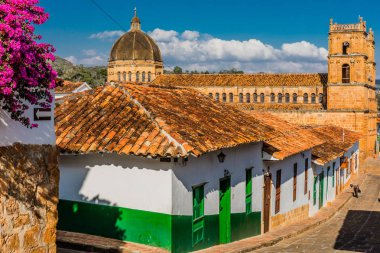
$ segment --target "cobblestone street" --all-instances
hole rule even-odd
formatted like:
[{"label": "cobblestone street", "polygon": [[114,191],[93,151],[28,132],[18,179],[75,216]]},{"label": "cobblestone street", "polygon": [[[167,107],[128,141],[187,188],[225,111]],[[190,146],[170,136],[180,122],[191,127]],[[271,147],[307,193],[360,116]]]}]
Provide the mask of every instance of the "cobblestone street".
[{"label": "cobblestone street", "polygon": [[271,247],[259,249],[253,252],[263,252],[267,253],[276,252],[366,252],[380,252],[380,204],[379,200],[380,184],[380,173],[375,171],[376,166],[380,166],[380,160],[373,160],[369,162],[366,172],[369,173],[361,186],[362,194],[358,199],[354,198],[340,211],[330,220],[324,224],[298,236],[285,240]]}]

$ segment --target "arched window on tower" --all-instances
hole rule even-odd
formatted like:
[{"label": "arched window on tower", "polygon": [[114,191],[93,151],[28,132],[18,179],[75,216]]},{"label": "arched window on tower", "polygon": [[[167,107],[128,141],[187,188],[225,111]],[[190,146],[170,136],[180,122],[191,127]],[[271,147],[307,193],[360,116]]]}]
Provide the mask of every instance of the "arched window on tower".
[{"label": "arched window on tower", "polygon": [[271,93],[270,96],[271,103],[275,103],[275,94],[273,93]]},{"label": "arched window on tower", "polygon": [[257,93],[254,93],[253,96],[253,102],[256,103],[258,102],[258,97]]},{"label": "arched window on tower", "polygon": [[282,103],[283,101],[283,95],[284,94],[280,93],[278,95],[278,103]]},{"label": "arched window on tower", "polygon": [[213,94],[211,93],[209,93],[209,97],[212,98],[213,98]]},{"label": "arched window on tower", "polygon": [[263,103],[264,103],[265,98],[264,93],[261,93],[260,96],[260,102]]},{"label": "arched window on tower", "polygon": [[316,103],[316,97],[315,93],[312,93],[311,96],[311,103],[314,104]]},{"label": "arched window on tower", "polygon": [[246,103],[250,103],[250,93],[246,93]]},{"label": "arched window on tower", "polygon": [[229,102],[232,103],[234,102],[234,97],[233,93],[229,93]]},{"label": "arched window on tower", "polygon": [[297,101],[298,95],[295,93],[293,93],[293,103],[297,103]]},{"label": "arched window on tower", "polygon": [[121,72],[118,72],[118,80],[120,83],[121,79]]},{"label": "arched window on tower", "polygon": [[319,93],[318,97],[318,101],[319,103],[323,103],[323,94],[321,93]]},{"label": "arched window on tower", "polygon": [[216,93],[215,96],[215,100],[218,101],[219,101],[220,98],[219,93]]},{"label": "arched window on tower", "polygon": [[136,82],[140,82],[140,72],[136,72]]},{"label": "arched window on tower", "polygon": [[142,82],[145,82],[146,80],[146,73],[144,70],[142,73]]},{"label": "arched window on tower", "polygon": [[243,93],[239,93],[239,103],[243,103]]},{"label": "arched window on tower", "polygon": [[222,99],[224,103],[227,102],[227,98],[226,93],[223,93],[222,95]]},{"label": "arched window on tower", "polygon": [[128,78],[129,82],[132,82],[132,72],[129,71],[128,74]]},{"label": "arched window on tower", "polygon": [[127,80],[127,73],[125,72],[123,72],[123,81],[126,82]]},{"label": "arched window on tower", "polygon": [[344,64],[342,67],[342,83],[350,83],[350,68],[349,64]]},{"label": "arched window on tower", "polygon": [[304,103],[308,103],[309,101],[308,94],[306,93],[304,93],[303,97],[303,101]]},{"label": "arched window on tower", "polygon": [[151,72],[148,72],[148,82],[151,82]]},{"label": "arched window on tower", "polygon": [[290,103],[290,97],[289,93],[286,93],[285,96],[285,103]]},{"label": "arched window on tower", "polygon": [[344,42],[343,45],[342,53],[345,55],[347,55],[348,54],[349,42]]}]

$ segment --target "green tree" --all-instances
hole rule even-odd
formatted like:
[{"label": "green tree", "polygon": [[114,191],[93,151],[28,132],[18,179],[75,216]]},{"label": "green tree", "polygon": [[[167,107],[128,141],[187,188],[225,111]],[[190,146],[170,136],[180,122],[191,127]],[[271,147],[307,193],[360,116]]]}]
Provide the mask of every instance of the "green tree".
[{"label": "green tree", "polygon": [[176,74],[182,74],[183,72],[182,68],[178,66],[175,66],[173,71],[175,75]]}]

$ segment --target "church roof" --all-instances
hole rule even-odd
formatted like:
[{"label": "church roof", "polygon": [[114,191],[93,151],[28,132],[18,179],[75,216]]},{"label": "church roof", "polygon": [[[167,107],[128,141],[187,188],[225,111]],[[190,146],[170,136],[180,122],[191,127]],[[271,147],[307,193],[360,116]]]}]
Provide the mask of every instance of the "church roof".
[{"label": "church roof", "polygon": [[65,80],[64,80],[58,84],[55,89],[55,93],[58,94],[70,93],[74,91],[80,87],[80,86],[84,84],[84,82],[73,82]]},{"label": "church roof", "polygon": [[271,126],[228,105],[214,101],[206,96],[189,89],[161,88],[138,85],[122,84],[124,85],[108,85],[80,93],[67,96],[64,102],[55,109],[55,117],[56,143],[63,152],[84,154],[98,152],[157,157],[185,157],[190,155],[199,156],[205,153],[217,150],[274,138],[279,133]]},{"label": "church roof", "polygon": [[152,83],[156,85],[177,86],[188,87],[211,86],[322,86],[327,84],[328,77],[326,73],[315,73],[311,74],[297,73],[290,73],[278,74],[264,73],[262,74],[167,74],[158,76]]}]

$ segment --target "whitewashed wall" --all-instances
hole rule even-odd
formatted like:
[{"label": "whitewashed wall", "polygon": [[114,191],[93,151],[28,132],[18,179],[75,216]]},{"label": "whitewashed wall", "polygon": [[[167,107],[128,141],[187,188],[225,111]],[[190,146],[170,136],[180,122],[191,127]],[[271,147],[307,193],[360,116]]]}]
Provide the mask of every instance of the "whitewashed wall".
[{"label": "whitewashed wall", "polygon": [[262,211],[263,170],[263,165],[261,155],[262,143],[242,145],[236,148],[224,149],[223,152],[226,156],[224,163],[219,163],[217,156],[221,151],[212,152],[198,158],[190,157],[186,165],[176,164],[173,170],[173,214],[192,215],[193,210],[192,201],[192,187],[204,183],[205,199],[204,208],[205,206],[205,215],[210,215],[219,214],[219,179],[224,178],[224,170],[228,170],[231,175],[231,213],[243,213],[246,211],[245,200],[246,169],[252,167],[252,212]]},{"label": "whitewashed wall", "polygon": [[[305,159],[309,158],[308,179],[308,191],[309,191],[312,184],[311,177],[312,179],[311,160],[311,150],[301,153],[297,154],[286,159],[282,161],[275,161],[267,162],[267,165],[270,166],[270,171],[272,175],[272,179],[271,202],[271,216],[273,216],[286,213],[294,209],[302,206],[308,204],[308,193],[304,195],[305,175]],[[281,169],[281,182],[282,180],[281,188],[280,207],[280,211],[276,215],[275,213],[276,187],[276,172]],[[296,201],[293,201],[293,167],[295,163],[298,163],[297,176],[297,196]]]},{"label": "whitewashed wall", "polygon": [[168,214],[171,214],[172,206],[172,170],[171,172],[172,163],[168,163],[153,159],[130,156],[111,154],[92,154],[90,155],[62,155],[59,162],[60,172],[60,199],[87,202],[108,205]]},{"label": "whitewashed wall", "polygon": [[34,107],[30,105],[30,109],[24,114],[29,117],[30,117],[32,125],[33,123],[39,124],[38,128],[31,129],[27,128],[22,124],[11,119],[8,113],[0,108],[0,146],[9,146],[17,142],[24,144],[44,144],[55,145],[54,115],[54,102],[53,102],[51,111],[49,114],[52,120],[48,121],[33,121],[33,115]]}]

